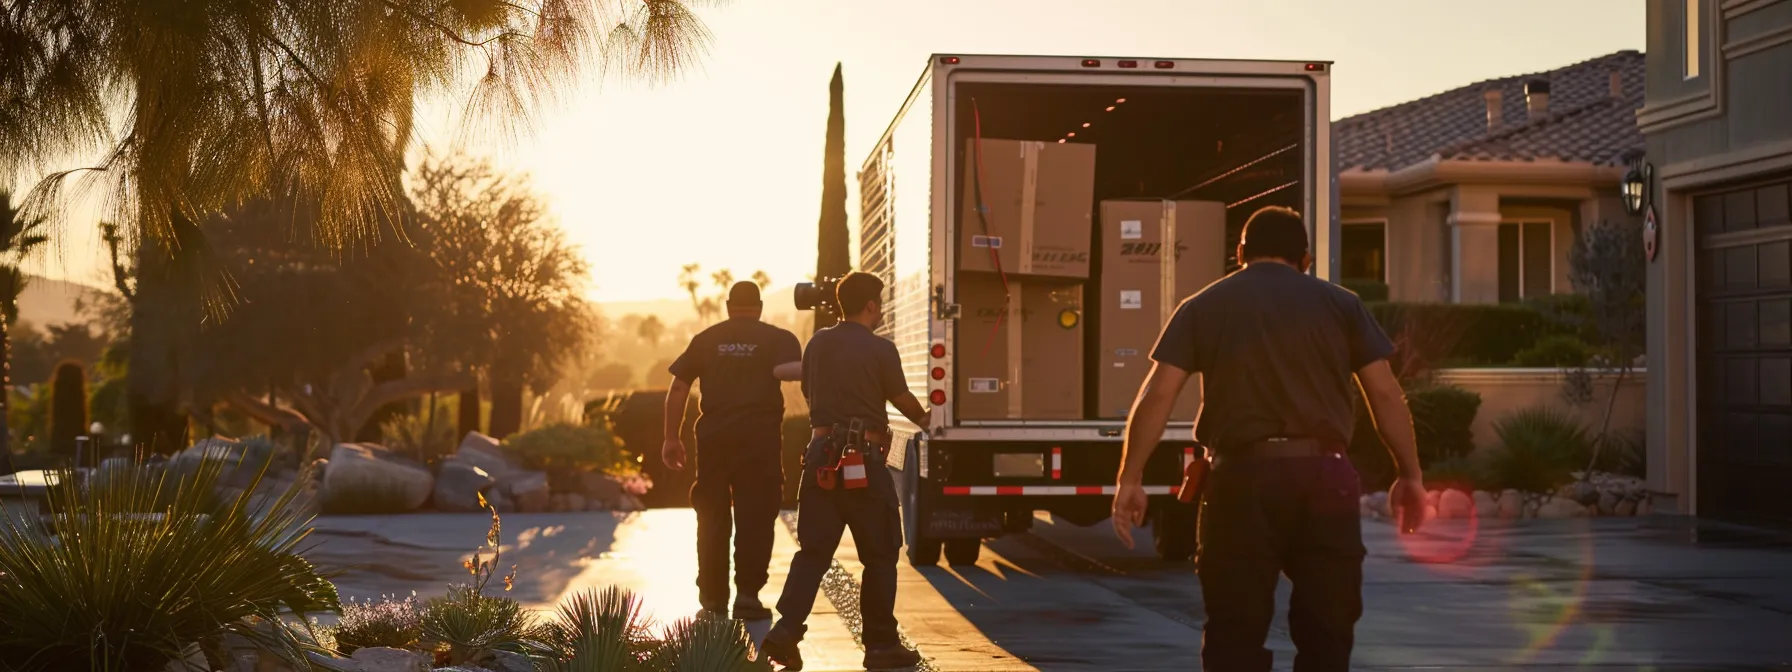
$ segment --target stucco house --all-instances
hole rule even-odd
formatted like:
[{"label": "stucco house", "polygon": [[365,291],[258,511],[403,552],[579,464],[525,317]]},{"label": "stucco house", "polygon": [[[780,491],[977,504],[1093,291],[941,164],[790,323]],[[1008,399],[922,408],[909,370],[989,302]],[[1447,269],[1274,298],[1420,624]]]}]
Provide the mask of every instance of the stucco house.
[{"label": "stucco house", "polygon": [[1570,291],[1567,258],[1576,234],[1584,223],[1628,217],[1619,193],[1628,155],[1640,152],[1645,141],[1637,129],[1636,112],[1643,106],[1645,59],[1641,52],[1623,51],[1550,71],[1489,80],[1337,121],[1334,128],[1341,207],[1340,281],[1360,288],[1385,283],[1390,301],[1495,303]]},{"label": "stucco house", "polygon": [[1647,96],[1637,121],[1647,138],[1647,180],[1638,181],[1658,221],[1655,256],[1648,263],[1648,469],[1651,488],[1676,495],[1679,511],[1705,516],[1792,521],[1792,362],[1792,92],[1792,0],[1648,0]]}]

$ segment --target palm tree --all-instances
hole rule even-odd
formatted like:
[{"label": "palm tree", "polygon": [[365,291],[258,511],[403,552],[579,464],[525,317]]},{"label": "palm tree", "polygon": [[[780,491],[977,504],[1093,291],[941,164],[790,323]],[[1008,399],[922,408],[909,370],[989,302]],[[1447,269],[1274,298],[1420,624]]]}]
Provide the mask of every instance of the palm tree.
[{"label": "palm tree", "polygon": [[[180,441],[185,419],[177,407],[183,343],[203,318],[217,317],[234,302],[233,287],[208,250],[197,224],[252,199],[274,196],[314,206],[318,239],[336,249],[363,247],[399,235],[391,224],[405,212],[405,194],[399,181],[419,99],[464,98],[468,123],[493,122],[497,132],[513,132],[578,81],[585,69],[657,83],[668,81],[702,53],[710,34],[687,6],[697,0],[455,0],[265,0],[257,2],[117,2],[110,0],[9,0],[0,6],[0,128],[0,184],[49,168],[25,205],[57,228],[67,186],[101,191],[138,263],[130,379],[134,433],[164,452]],[[98,156],[92,165],[66,169],[69,156]]]},{"label": "palm tree", "polygon": [[10,427],[4,425],[8,416],[10,391],[10,345],[9,326],[18,319],[18,300],[28,281],[28,277],[19,269],[18,262],[36,248],[48,240],[43,234],[44,218],[27,216],[16,207],[11,192],[0,190],[0,475],[14,473],[10,442]]}]

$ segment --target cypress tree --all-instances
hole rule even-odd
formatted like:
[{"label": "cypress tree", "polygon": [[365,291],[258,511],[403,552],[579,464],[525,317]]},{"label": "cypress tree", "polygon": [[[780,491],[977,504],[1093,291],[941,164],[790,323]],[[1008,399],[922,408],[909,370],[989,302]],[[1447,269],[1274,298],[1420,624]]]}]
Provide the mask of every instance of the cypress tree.
[{"label": "cypress tree", "polygon": [[[846,201],[845,150],[843,107],[843,78],[841,65],[837,63],[830,85],[830,111],[827,124],[821,211],[819,220],[818,241],[817,278],[838,277],[852,270]],[[834,325],[836,320],[818,311],[815,317],[815,330]]]},{"label": "cypress tree", "polygon": [[76,361],[65,361],[56,368],[51,383],[51,404],[49,422],[52,453],[74,457],[76,438],[87,433],[88,421],[87,398],[84,367]]}]

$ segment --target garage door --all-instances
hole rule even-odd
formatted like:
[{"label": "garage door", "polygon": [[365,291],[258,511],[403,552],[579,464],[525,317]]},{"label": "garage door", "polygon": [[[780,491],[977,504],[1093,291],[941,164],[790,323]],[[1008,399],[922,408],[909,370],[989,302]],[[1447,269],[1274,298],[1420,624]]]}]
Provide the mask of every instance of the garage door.
[{"label": "garage door", "polygon": [[1694,230],[1699,242],[1697,295],[1699,375],[1697,471],[1700,512],[1709,516],[1762,517],[1792,520],[1792,220],[1788,217],[1792,179],[1694,197]]}]

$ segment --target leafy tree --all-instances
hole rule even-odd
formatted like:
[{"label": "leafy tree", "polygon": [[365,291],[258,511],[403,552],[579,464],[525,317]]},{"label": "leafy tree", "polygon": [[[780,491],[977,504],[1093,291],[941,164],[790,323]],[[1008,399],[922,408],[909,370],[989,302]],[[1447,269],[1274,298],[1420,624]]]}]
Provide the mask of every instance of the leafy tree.
[{"label": "leafy tree", "polygon": [[1587,298],[1585,314],[1564,314],[1581,332],[1591,334],[1594,353],[1590,364],[1571,370],[1563,394],[1570,402],[1582,404],[1596,401],[1598,390],[1595,373],[1612,380],[1599,428],[1592,438],[1593,452],[1586,471],[1587,476],[1599,461],[1601,451],[1611,442],[1610,425],[1618,396],[1634,373],[1636,361],[1644,352],[1646,345],[1646,311],[1647,269],[1640,222],[1621,220],[1617,222],[1603,221],[1586,229],[1570,251],[1570,277],[1576,289]]},{"label": "leafy tree", "polygon": [[[198,224],[241,203],[268,196],[318,204],[316,235],[322,246],[339,251],[369,245],[406,204],[399,181],[419,99],[464,98],[469,124],[493,123],[497,132],[515,131],[595,64],[601,73],[663,83],[692,63],[710,35],[681,0],[631,0],[591,3],[574,0],[288,0],[154,4],[100,0],[17,0],[0,5],[0,38],[6,65],[0,71],[0,184],[48,169],[34,191],[32,212],[60,215],[70,176],[81,174],[80,186],[100,189],[136,266],[131,414],[139,437],[164,452],[183,442],[180,370],[193,354],[188,347],[203,317],[217,318],[236,301],[234,283],[208,253]],[[95,164],[68,169],[67,157],[99,157]]]},{"label": "leafy tree", "polygon": [[657,316],[648,316],[637,324],[635,332],[638,338],[653,348],[657,348],[666,331],[665,325],[661,322]]},{"label": "leafy tree", "polygon": [[582,295],[588,276],[588,266],[560,229],[549,223],[545,206],[530,190],[526,179],[499,173],[488,162],[459,155],[427,158],[418,169],[412,194],[418,211],[418,235],[423,249],[440,273],[449,298],[432,318],[430,354],[484,371],[491,390],[490,432],[499,438],[515,432],[521,426],[523,387],[546,390],[557,382],[561,368],[587,341],[595,326],[592,312]]},{"label": "leafy tree", "polygon": [[[827,124],[821,209],[818,232],[818,254],[816,272],[817,278],[840,277],[851,270],[850,237],[846,207],[845,138],[843,111],[843,78],[841,65],[837,64],[830,83],[830,110]],[[819,310],[815,316],[815,330],[833,326],[838,317]]]},{"label": "leafy tree", "polygon": [[[9,376],[11,355],[8,326],[18,319],[18,300],[26,285],[28,277],[19,268],[18,261],[48,240],[43,233],[44,218],[23,212],[14,204],[12,193],[0,190],[0,390],[9,389],[11,384]],[[13,473],[9,430],[0,427],[0,475]],[[9,395],[0,392],[0,420],[8,416],[6,405]],[[4,137],[4,131],[0,131],[0,137]]]}]

